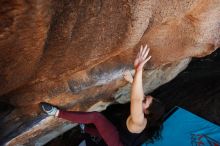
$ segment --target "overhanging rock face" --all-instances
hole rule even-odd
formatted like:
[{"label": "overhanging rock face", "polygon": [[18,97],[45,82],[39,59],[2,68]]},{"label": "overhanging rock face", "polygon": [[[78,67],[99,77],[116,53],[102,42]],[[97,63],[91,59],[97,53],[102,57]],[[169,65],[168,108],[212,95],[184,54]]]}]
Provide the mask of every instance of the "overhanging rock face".
[{"label": "overhanging rock face", "polygon": [[129,100],[129,85],[122,78],[123,71],[127,69],[132,69],[133,61],[141,44],[148,44],[151,49],[152,60],[146,65],[144,77],[145,91],[148,93],[173,78],[188,65],[191,56],[199,57],[207,55],[211,53],[220,46],[220,0],[214,0],[169,0],[165,1],[155,0],[120,1],[114,0],[74,1],[68,0],[42,1],[44,0],[26,1],[19,1],[14,0],[0,2],[0,53],[0,84],[1,103],[3,106],[1,113],[0,138],[1,144],[12,145],[42,145],[51,139],[72,127],[70,123],[59,119],[47,118],[39,113],[38,103],[43,101],[51,103],[69,110],[102,110],[108,105],[116,101],[121,102],[125,102]]}]

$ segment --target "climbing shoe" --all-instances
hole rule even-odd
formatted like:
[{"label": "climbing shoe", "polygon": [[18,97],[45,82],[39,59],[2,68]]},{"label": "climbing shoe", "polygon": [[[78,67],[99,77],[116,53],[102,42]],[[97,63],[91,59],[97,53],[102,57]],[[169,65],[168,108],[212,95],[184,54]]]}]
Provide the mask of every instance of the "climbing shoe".
[{"label": "climbing shoe", "polygon": [[51,116],[58,116],[55,114],[59,111],[58,108],[48,103],[42,102],[41,101],[40,106],[41,110],[45,113]]},{"label": "climbing shoe", "polygon": [[85,124],[79,124],[81,131],[81,133],[85,133]]}]

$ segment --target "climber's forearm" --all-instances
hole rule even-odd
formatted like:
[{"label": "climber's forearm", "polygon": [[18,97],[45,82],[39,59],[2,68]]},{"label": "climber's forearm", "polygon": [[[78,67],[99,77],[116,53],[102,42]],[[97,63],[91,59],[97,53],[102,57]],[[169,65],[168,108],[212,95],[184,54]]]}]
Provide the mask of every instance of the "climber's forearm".
[{"label": "climber's forearm", "polygon": [[134,78],[134,80],[132,84],[131,96],[130,113],[130,120],[131,120],[133,124],[131,125],[140,125],[142,126],[144,122],[145,119],[144,116],[142,104],[144,96],[144,94],[142,84],[142,70],[140,71],[136,71]]},{"label": "climber's forearm", "polygon": [[143,71],[141,70],[136,70],[135,73],[132,85],[131,94],[131,99],[138,99],[143,100],[144,96],[143,86],[142,81],[142,77]]}]

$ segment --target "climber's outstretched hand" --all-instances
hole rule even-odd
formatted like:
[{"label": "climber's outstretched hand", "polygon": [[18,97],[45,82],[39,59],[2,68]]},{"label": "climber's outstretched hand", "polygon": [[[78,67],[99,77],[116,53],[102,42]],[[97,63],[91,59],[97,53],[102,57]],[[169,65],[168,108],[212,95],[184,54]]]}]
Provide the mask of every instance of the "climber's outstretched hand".
[{"label": "climber's outstretched hand", "polygon": [[148,56],[148,54],[150,50],[151,49],[147,47],[147,46],[146,44],[144,48],[141,44],[141,47],[139,53],[138,53],[136,58],[134,62],[134,66],[136,71],[141,71],[143,68],[145,63],[146,63],[150,60],[151,56]]}]

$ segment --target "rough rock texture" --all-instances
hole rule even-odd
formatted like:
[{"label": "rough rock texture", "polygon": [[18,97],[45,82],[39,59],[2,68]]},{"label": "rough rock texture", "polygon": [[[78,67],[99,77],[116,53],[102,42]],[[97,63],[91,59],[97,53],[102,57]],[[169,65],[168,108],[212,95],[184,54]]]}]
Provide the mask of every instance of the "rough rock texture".
[{"label": "rough rock texture", "polygon": [[[125,94],[120,94],[120,90],[116,93],[119,88],[127,85],[122,79],[122,74],[125,69],[131,69],[133,60],[141,44],[150,44],[152,58],[146,67],[146,79],[149,75],[154,77],[144,83],[148,86],[145,91],[150,91],[174,77],[179,72],[186,67],[189,59],[185,59],[193,56],[200,57],[211,53],[220,46],[220,0],[174,0],[139,0],[135,1],[125,0],[120,1],[114,0],[78,0],[74,1],[68,0],[59,0],[49,1],[37,0],[31,1],[16,0],[8,1],[4,0],[0,2],[0,61],[0,99],[3,106],[1,112],[3,116],[0,122],[0,138],[1,144],[8,142],[8,145],[23,144],[33,144],[38,142],[41,145],[60,133],[71,127],[70,125],[65,126],[64,121],[53,119],[49,120],[40,114],[38,103],[44,101],[51,103],[70,110],[88,110],[90,107],[93,110],[97,108],[96,103],[102,109],[107,105],[115,101],[119,97],[126,97],[128,91],[121,89]],[[62,127],[60,131],[45,138],[42,137],[55,131],[58,127]],[[170,77],[165,77],[168,73]]]},{"label": "rough rock texture", "polygon": [[[174,106],[179,106],[205,119],[218,125],[220,125],[220,109],[219,111],[220,103],[220,85],[220,49],[219,49],[212,54],[205,57],[199,58],[193,58],[187,68],[171,81],[161,86],[149,94],[155,97],[160,99],[166,106],[166,111],[170,111]],[[78,145],[84,139],[85,135],[80,133],[80,129],[78,125],[76,128],[73,128],[46,144],[46,146],[73,146]],[[118,127],[120,126],[121,116],[123,115],[123,112],[129,110],[129,103],[125,104],[114,104],[110,106],[105,110],[101,113],[103,114]],[[215,139],[218,141],[220,139]]]}]

